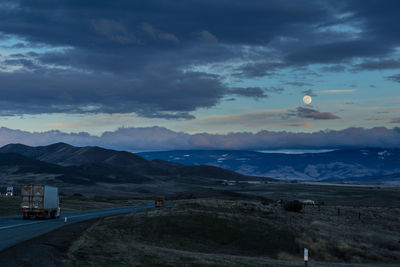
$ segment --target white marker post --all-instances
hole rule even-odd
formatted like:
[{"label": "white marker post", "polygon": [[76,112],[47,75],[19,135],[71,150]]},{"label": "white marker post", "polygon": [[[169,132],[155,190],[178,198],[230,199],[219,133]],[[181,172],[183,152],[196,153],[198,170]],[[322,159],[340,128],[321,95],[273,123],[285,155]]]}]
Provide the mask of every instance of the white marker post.
[{"label": "white marker post", "polygon": [[306,248],[304,248],[304,257],[305,267],[307,267],[308,259],[308,249]]},{"label": "white marker post", "polygon": [[64,218],[64,222],[66,225],[67,221],[67,217]]}]

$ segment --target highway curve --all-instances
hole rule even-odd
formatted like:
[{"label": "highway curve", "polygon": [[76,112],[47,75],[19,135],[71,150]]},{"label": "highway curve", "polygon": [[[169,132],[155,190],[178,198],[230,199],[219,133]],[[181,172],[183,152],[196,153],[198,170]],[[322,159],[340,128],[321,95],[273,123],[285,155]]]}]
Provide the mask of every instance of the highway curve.
[{"label": "highway curve", "polygon": [[[68,224],[79,222],[91,219],[120,214],[141,211],[155,207],[153,203],[140,206],[130,206],[126,207],[97,210],[93,210],[74,212],[62,212],[59,219],[37,220],[23,220],[22,216],[0,217],[0,251],[1,251],[11,246],[21,242],[54,230]],[[65,218],[67,218],[67,223],[65,223]]]}]

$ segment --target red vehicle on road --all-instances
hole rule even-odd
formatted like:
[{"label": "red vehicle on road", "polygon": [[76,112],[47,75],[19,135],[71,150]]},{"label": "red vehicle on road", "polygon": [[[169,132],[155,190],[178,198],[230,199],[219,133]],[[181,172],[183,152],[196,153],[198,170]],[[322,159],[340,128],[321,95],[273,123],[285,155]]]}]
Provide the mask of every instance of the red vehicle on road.
[{"label": "red vehicle on road", "polygon": [[161,207],[165,206],[164,205],[164,199],[161,197],[157,198],[155,200],[155,206],[156,208]]}]

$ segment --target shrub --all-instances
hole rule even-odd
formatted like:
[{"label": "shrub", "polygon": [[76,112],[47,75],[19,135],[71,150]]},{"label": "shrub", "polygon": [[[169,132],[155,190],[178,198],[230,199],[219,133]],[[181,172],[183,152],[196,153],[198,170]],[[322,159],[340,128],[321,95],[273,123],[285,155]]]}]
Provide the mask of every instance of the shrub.
[{"label": "shrub", "polygon": [[295,212],[299,212],[301,211],[303,206],[302,205],[299,201],[295,200],[294,201],[290,201],[286,203],[285,202],[284,209],[287,211]]}]

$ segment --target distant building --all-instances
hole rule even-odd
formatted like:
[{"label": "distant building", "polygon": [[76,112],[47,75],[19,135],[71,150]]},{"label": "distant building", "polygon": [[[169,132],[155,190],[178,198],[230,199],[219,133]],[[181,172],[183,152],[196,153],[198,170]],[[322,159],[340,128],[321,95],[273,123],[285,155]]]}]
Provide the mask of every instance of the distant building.
[{"label": "distant building", "polygon": [[223,185],[226,185],[231,186],[236,185],[236,181],[230,180],[225,180],[221,181],[222,186]]},{"label": "distant building", "polygon": [[247,181],[248,184],[262,184],[262,182],[260,181]]},{"label": "distant building", "polygon": [[306,199],[295,199],[304,205],[315,205],[315,201],[314,200]]}]

